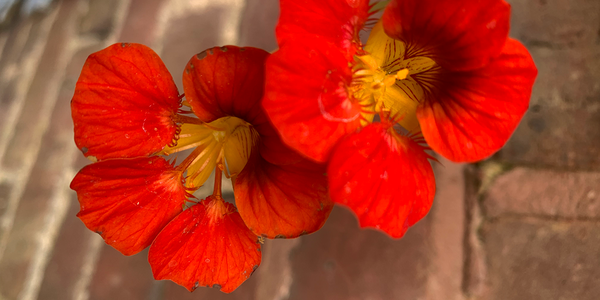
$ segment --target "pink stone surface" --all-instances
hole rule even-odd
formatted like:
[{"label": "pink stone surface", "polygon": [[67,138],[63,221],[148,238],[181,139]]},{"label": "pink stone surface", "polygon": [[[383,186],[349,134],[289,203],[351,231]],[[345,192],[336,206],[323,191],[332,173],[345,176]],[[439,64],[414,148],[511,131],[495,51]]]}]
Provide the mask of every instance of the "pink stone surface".
[{"label": "pink stone surface", "polygon": [[557,300],[562,299],[595,300],[600,296],[600,237],[600,226],[598,222],[549,221],[532,218],[505,218],[494,222],[486,223],[482,229],[488,267],[487,283],[489,287],[488,294],[482,299],[497,300]]},{"label": "pink stone surface", "polygon": [[577,170],[600,170],[600,113],[598,101],[600,97],[600,37],[600,0],[509,0],[512,6],[511,35],[519,40],[527,46],[539,70],[538,76],[534,86],[529,109],[513,136],[499,156],[504,161],[511,163]]},{"label": "pink stone surface", "polygon": [[554,217],[576,219],[598,219],[600,215],[600,172],[572,172],[531,169],[518,167],[500,176],[489,190],[484,203],[485,212],[487,217],[494,218],[506,215],[532,215],[544,217]]}]

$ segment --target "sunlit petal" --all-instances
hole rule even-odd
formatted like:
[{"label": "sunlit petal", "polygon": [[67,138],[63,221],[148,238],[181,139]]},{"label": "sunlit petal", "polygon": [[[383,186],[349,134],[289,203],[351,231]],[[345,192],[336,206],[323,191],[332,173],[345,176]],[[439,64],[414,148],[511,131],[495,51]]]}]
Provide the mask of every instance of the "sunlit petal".
[{"label": "sunlit petal", "polygon": [[172,142],[176,135],[177,127],[172,118],[179,108],[180,102],[177,89],[170,74],[158,56],[149,48],[143,45],[122,43],[113,45],[89,56],[79,77],[71,104],[75,135],[75,142],[84,155],[97,159],[144,156],[156,153]]}]

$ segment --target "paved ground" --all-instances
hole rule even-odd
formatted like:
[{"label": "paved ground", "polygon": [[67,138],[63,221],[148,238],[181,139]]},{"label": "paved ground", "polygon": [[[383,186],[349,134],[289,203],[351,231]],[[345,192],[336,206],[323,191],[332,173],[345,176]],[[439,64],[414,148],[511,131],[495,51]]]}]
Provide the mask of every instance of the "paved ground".
[{"label": "paved ground", "polygon": [[249,281],[229,296],[203,287],[191,294],[171,282],[153,281],[145,252],[125,258],[84,227],[75,215],[78,210],[76,196],[67,186],[77,170],[87,163],[73,144],[69,102],[81,67],[88,54],[118,41],[145,43],[157,51],[173,74],[180,74],[190,56],[211,46],[229,44],[275,49],[273,29],[278,15],[277,0],[56,0],[47,10],[27,16],[10,13],[0,24],[0,300],[67,299],[119,300],[214,299],[282,300],[317,299],[406,299],[575,300],[600,299],[600,0],[509,0],[513,7],[512,36],[521,40],[531,50],[540,72],[532,97],[531,108],[506,148],[489,160],[475,165],[458,165],[444,161],[435,169],[439,189],[432,211],[401,240],[393,240],[378,232],[358,230],[355,218],[346,209],[336,208],[322,231],[294,240],[266,241],[262,265]]}]

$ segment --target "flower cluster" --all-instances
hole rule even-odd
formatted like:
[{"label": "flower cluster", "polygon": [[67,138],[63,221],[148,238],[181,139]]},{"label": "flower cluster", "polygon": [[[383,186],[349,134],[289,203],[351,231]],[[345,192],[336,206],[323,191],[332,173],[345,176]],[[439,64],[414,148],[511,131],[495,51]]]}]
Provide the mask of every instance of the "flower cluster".
[{"label": "flower cluster", "polygon": [[[374,227],[397,239],[429,212],[436,191],[429,149],[455,162],[474,162],[492,155],[504,145],[526,111],[537,70],[528,52],[518,41],[508,38],[510,6],[503,0],[390,0],[379,19],[372,17],[381,12],[366,0],[280,0],[280,17],[276,32],[279,49],[271,55],[260,49],[229,46],[211,48],[191,58],[183,74],[184,94],[180,95],[166,67],[152,50],[139,44],[116,44],[89,56],[78,81],[72,103],[76,145],[93,163],[83,168],[71,182],[81,206],[78,216],[88,228],[100,234],[108,244],[128,256],[149,247],[149,261],[156,279],[170,279],[192,291],[199,286],[213,286],[229,293],[247,279],[260,263],[263,238],[292,238],[318,230],[324,224],[335,202],[348,207],[356,214],[362,227]],[[221,190],[222,175],[233,180],[235,205],[224,201]],[[213,193],[202,200],[196,199],[193,194],[215,172]],[[371,31],[364,45],[359,34],[367,27]],[[188,152],[178,164],[173,157]]]},{"label": "flower cluster", "polygon": [[[77,83],[72,105],[76,144],[86,156],[96,162],[83,168],[72,181],[71,186],[77,193],[80,204],[78,216],[88,228],[100,234],[108,244],[126,255],[136,254],[150,245],[149,261],[156,279],[169,279],[192,290],[199,286],[219,287],[223,292],[231,292],[252,274],[261,262],[262,238],[290,238],[315,231],[323,225],[333,206],[327,195],[324,166],[305,159],[283,144],[260,105],[263,94],[265,61],[269,53],[259,49],[229,46],[210,49],[195,56],[189,61],[183,76],[185,99],[179,94],[171,76],[158,56],[147,47],[137,44],[116,44],[89,56]],[[192,195],[215,171],[214,193],[199,202]],[[224,201],[221,192],[222,173],[233,181],[236,206]],[[188,149],[194,149],[179,165],[168,161],[163,156]]]},{"label": "flower cluster", "polygon": [[[327,162],[330,193],[333,201],[350,207],[358,216],[361,226],[379,228],[394,237],[400,237],[430,210],[435,192],[434,177],[426,150],[432,149],[454,162],[471,162],[486,158],[501,148],[515,129],[528,106],[531,90],[537,71],[529,53],[518,41],[508,38],[510,5],[502,0],[391,0],[379,20],[371,19],[369,0],[310,0],[300,1],[282,0],[280,18],[276,32],[280,49],[267,60],[265,109],[286,143],[303,154],[317,161]],[[365,45],[361,43],[359,34],[369,22],[376,22]]]}]

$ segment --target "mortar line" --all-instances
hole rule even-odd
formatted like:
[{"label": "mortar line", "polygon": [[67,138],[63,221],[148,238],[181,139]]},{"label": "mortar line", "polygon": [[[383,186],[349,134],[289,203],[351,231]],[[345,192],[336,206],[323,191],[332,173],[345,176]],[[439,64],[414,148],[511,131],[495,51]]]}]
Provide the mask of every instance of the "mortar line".
[{"label": "mortar line", "polygon": [[6,42],[7,42],[9,35],[7,30],[4,34],[0,34],[0,60],[1,58],[3,53],[6,46]]},{"label": "mortar line", "polygon": [[105,42],[106,46],[108,46],[114,43],[118,42],[118,40],[122,34],[123,29],[126,18],[131,8],[131,0],[121,0],[114,16],[114,23],[113,27],[114,29],[111,34],[107,37]]},{"label": "mortar line", "polygon": [[169,23],[172,13],[171,5],[169,5],[173,0],[167,0],[162,2],[161,7],[157,16],[155,35],[153,42],[150,46],[160,57],[162,53],[163,47],[164,37],[167,25]]},{"label": "mortar line", "polygon": [[163,3],[157,18],[157,24],[156,35],[151,47],[159,56],[162,56],[164,45],[165,33],[171,20],[181,15],[186,11],[180,7],[187,6],[194,6],[195,9],[204,9],[212,7],[225,7],[228,13],[223,19],[228,21],[221,24],[221,30],[218,44],[223,45],[236,45],[239,39],[240,32],[241,16],[246,6],[246,0],[222,0],[218,2],[211,0],[197,0],[190,4],[185,4],[180,0],[168,0]]},{"label": "mortar line", "polygon": [[520,213],[508,212],[495,216],[491,217],[483,215],[485,222],[493,223],[505,221],[525,220],[529,220],[539,222],[549,222],[566,223],[579,222],[600,223],[600,217],[573,216],[568,217],[566,216],[553,215],[555,216],[539,213]]},{"label": "mortar line", "polygon": [[[53,252],[54,244],[64,221],[69,206],[68,185],[69,179],[65,177],[71,175],[67,172],[62,174],[61,178],[53,188],[49,206],[44,218],[44,225],[36,236],[37,246],[26,274],[23,287],[17,298],[21,300],[36,300],[50,256]],[[76,48],[73,39],[76,35],[73,24],[79,15],[76,8],[73,14],[68,17],[72,18],[66,22],[68,32],[65,35],[69,41],[63,52],[57,59],[55,70],[56,74],[48,84],[47,96],[41,101],[42,112],[47,112],[39,117],[32,135],[33,142],[30,148],[24,150],[24,166],[20,171],[23,180],[17,181],[15,185],[20,187],[18,194],[14,195],[16,204],[21,200],[30,175],[40,152],[44,137],[48,130],[55,107],[59,97],[61,87],[66,77],[68,63],[75,53]],[[64,153],[62,157],[61,169],[66,170],[73,162],[75,150],[71,150],[71,143],[64,141]],[[10,223],[14,223],[17,207],[15,207],[15,212]],[[59,6],[56,10],[57,14],[63,7]],[[82,0],[78,0],[77,5],[81,5]],[[5,240],[2,250],[6,248]]]},{"label": "mortar line", "polygon": [[[69,183],[73,175],[66,166],[62,166],[62,169],[67,170],[63,174],[55,187],[51,197],[49,210],[45,217],[43,230],[38,232],[36,238],[38,244],[31,263],[28,269],[25,285],[17,299],[24,300],[36,300],[43,280],[46,267],[53,252],[54,245],[69,209],[70,195]],[[65,158],[72,158],[66,160],[65,165],[71,165],[76,152],[74,147],[68,147],[65,151]],[[71,150],[67,149],[74,148]]]},{"label": "mortar line", "polygon": [[88,246],[86,250],[80,275],[74,287],[72,295],[72,300],[89,300],[89,286],[93,278],[94,273],[100,254],[103,243],[103,241],[101,237],[94,235],[90,235],[88,242]]},{"label": "mortar line", "polygon": [[241,21],[242,14],[245,9],[247,4],[247,0],[229,0],[227,1],[222,1],[222,5],[227,7],[230,12],[228,17],[227,16],[222,19],[229,20],[235,20],[235,22],[231,21],[224,22],[221,33],[220,42],[221,45],[235,45],[239,42]]}]

